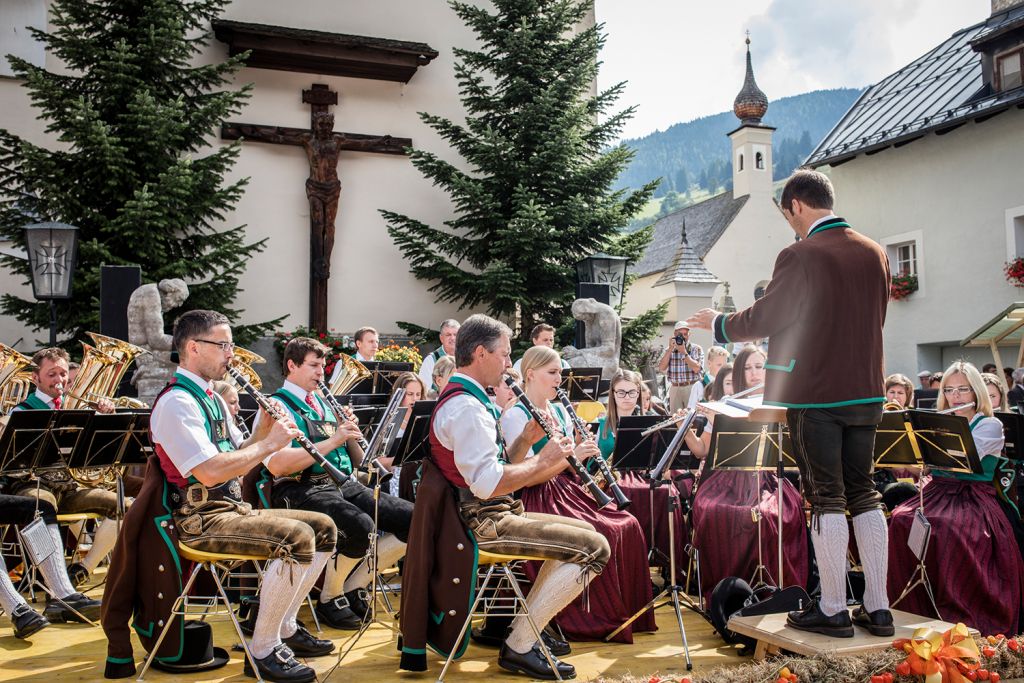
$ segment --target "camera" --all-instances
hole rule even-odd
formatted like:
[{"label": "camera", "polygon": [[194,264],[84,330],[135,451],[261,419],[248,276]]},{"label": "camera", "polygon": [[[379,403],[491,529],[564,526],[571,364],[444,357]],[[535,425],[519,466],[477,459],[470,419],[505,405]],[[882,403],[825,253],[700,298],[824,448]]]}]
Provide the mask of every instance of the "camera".
[{"label": "camera", "polygon": [[676,344],[681,346],[686,344],[687,340],[681,335],[676,334],[674,337]]}]

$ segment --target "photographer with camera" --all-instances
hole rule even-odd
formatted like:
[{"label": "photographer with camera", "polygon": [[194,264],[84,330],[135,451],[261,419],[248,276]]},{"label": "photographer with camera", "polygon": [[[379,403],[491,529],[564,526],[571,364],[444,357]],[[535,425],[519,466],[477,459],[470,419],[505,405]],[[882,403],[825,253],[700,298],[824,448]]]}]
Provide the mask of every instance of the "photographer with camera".
[{"label": "photographer with camera", "polygon": [[702,379],[704,371],[704,351],[699,345],[691,344],[689,340],[690,328],[683,320],[675,323],[674,336],[659,361],[659,370],[665,373],[670,384],[669,395],[669,412],[674,413],[687,405],[693,385]]}]

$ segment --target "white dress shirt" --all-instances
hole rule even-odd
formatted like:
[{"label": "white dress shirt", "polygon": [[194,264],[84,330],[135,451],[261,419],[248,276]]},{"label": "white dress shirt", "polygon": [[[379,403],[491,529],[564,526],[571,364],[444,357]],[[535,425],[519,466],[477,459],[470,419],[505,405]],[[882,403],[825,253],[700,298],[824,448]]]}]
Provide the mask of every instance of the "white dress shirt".
[{"label": "white dress shirt", "polygon": [[[195,468],[218,454],[217,446],[212,442],[207,431],[204,413],[193,396],[183,390],[170,390],[161,397],[152,411],[150,426],[153,442],[161,447],[182,476],[188,478]],[[212,390],[212,383],[205,380],[179,366],[176,372],[189,379],[202,389]],[[242,441],[242,435],[232,420],[227,420],[230,440],[237,447]],[[216,392],[212,392],[214,400],[219,402],[223,414],[228,417],[230,413],[225,400]]]},{"label": "white dress shirt", "polygon": [[[45,403],[49,409],[55,409],[54,404],[54,398],[38,389],[35,389],[34,394],[37,398]],[[17,406],[11,409],[11,413],[20,411],[25,409]]]},{"label": "white dress shirt", "polygon": [[[291,381],[285,380],[282,386],[282,389],[292,395],[299,403],[306,404],[306,398],[309,393]],[[277,405],[285,415],[292,416],[290,409],[285,404],[282,400],[268,395],[269,400]],[[257,413],[257,417],[254,423],[253,429],[253,433],[255,433],[264,414],[262,410]],[[269,467],[269,463],[274,456],[281,451],[273,453],[263,460],[263,464]]]},{"label": "white dress shirt", "polygon": [[[502,479],[504,466],[498,459],[499,449],[495,440],[497,425],[495,419],[478,399],[466,392],[449,399],[435,411],[432,424],[434,433],[441,445],[454,452],[455,465],[474,495],[481,499],[490,498]],[[483,392],[484,388],[474,379],[457,372],[452,378],[460,378],[477,386]]]}]

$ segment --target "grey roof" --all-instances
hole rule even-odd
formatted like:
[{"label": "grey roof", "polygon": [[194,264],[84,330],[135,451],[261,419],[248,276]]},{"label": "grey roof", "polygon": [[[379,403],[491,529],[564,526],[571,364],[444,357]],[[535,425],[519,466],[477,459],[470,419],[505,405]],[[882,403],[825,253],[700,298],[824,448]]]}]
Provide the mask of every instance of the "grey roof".
[{"label": "grey roof", "polygon": [[861,154],[908,142],[932,131],[942,133],[973,119],[986,118],[1024,101],[1024,87],[1001,93],[993,93],[982,76],[982,55],[972,48],[972,42],[979,42],[1024,20],[1024,4],[957,32],[932,50],[866,90],[839,122],[810,155],[805,163],[811,166],[841,163]]},{"label": "grey roof", "polygon": [[[706,200],[679,210],[660,219],[654,224],[652,240],[641,259],[628,270],[633,273],[643,276],[676,268],[670,275],[673,279],[681,266],[688,273],[691,262],[684,252],[689,252],[697,259],[703,259],[728,227],[748,199],[750,195],[734,198],[731,191],[727,191]],[[704,269],[701,262],[700,267],[708,276],[715,277]],[[686,241],[682,239],[685,227]],[[709,280],[691,280],[696,281],[713,281]]]},{"label": "grey roof", "polygon": [[660,278],[655,282],[655,286],[676,282],[717,283],[721,281],[705,267],[703,262],[689,245],[685,231],[682,235],[673,261]]}]

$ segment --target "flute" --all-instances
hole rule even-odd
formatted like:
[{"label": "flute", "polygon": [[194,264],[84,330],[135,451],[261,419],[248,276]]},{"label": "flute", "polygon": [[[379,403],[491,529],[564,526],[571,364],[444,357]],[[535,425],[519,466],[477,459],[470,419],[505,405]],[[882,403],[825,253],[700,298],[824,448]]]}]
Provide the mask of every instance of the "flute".
[{"label": "flute", "polygon": [[[613,471],[603,456],[597,456],[598,468],[608,484],[619,510],[625,510],[631,503],[630,499],[623,492],[614,477]],[[558,399],[566,410],[576,429],[580,433],[582,438],[596,439],[590,431],[587,426],[574,410],[569,397],[563,389],[559,388],[557,392]]]},{"label": "flute", "polygon": [[[246,377],[233,366],[229,365],[227,371],[242,389],[246,391],[267,414],[280,423],[288,418],[278,406],[266,396],[253,387]],[[340,488],[349,480],[349,476],[341,471],[323,456],[309,438],[301,430],[295,438],[300,445],[324,470]]]},{"label": "flute", "polygon": [[976,404],[975,402],[971,402],[966,404],[958,406],[951,407],[943,410],[936,411],[936,414],[950,414],[955,413],[960,410],[974,408]]},{"label": "flute", "polygon": [[[557,439],[561,436],[528,398],[522,388],[510,376],[505,376],[504,381],[533,418],[542,426],[549,439]],[[571,451],[566,457],[568,461],[596,501],[598,508],[605,508],[613,499],[605,493],[593,479],[587,470]]]}]

